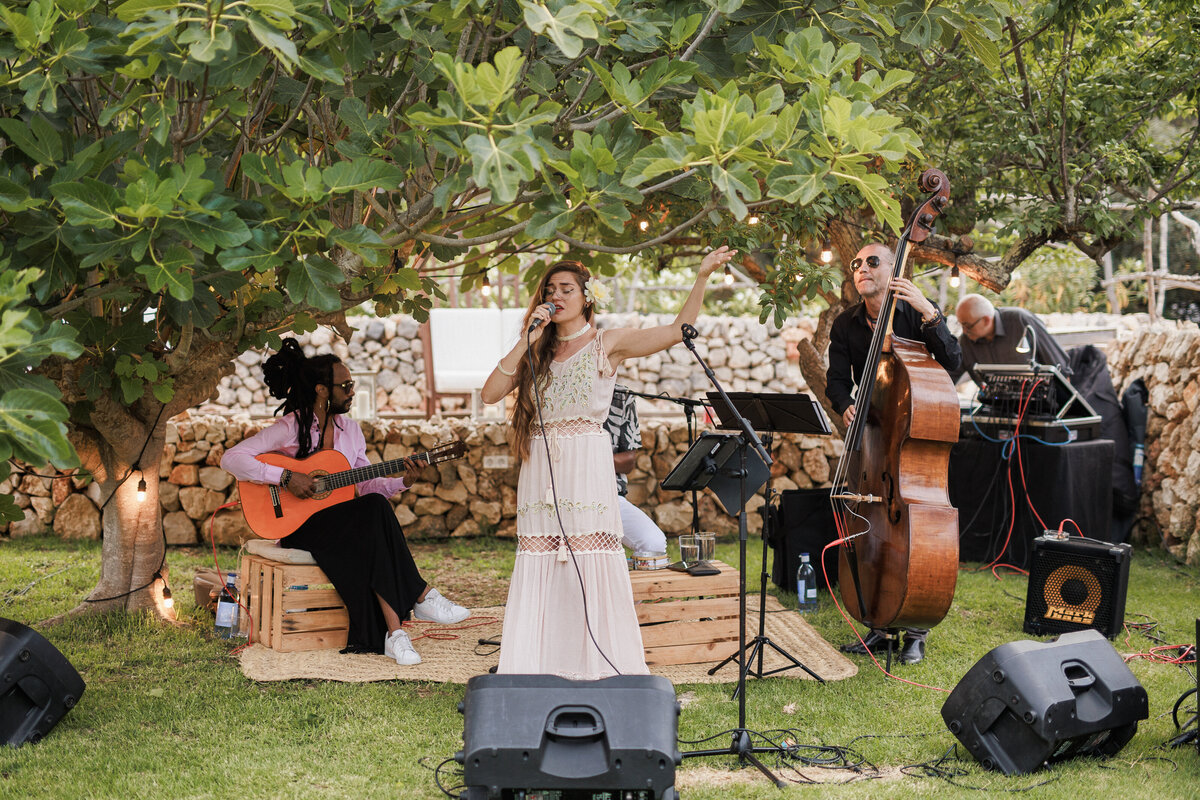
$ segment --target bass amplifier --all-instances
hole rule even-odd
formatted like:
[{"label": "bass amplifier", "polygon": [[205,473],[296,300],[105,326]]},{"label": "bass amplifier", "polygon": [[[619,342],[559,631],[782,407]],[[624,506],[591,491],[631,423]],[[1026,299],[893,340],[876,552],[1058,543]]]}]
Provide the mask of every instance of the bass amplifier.
[{"label": "bass amplifier", "polygon": [[674,788],[675,770],[682,757],[677,748],[678,705],[671,682],[659,675],[616,676],[594,681],[572,681],[552,675],[480,675],[470,679],[459,710],[464,716],[464,747],[454,758],[464,767],[462,800],[679,800]]},{"label": "bass amplifier", "polygon": [[1057,634],[1088,629],[1098,630],[1110,639],[1122,631],[1132,547],[1127,544],[1111,544],[1090,539],[1043,536],[1034,539],[1028,584],[1023,631],[1037,635]]}]

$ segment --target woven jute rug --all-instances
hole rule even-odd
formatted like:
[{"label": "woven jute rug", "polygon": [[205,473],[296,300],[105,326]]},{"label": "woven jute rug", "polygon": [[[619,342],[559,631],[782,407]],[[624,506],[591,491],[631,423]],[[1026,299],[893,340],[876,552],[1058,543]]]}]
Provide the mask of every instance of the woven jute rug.
[{"label": "woven jute rug", "polygon": [[[499,649],[495,645],[480,644],[480,639],[500,639],[504,610],[502,606],[473,609],[471,618],[455,626],[440,626],[419,622],[406,625],[423,662],[415,666],[401,666],[381,654],[343,654],[333,649],[283,654],[256,643],[239,654],[242,673],[254,681],[309,680],[313,679],[352,682],[395,680],[465,684],[473,676],[484,674],[498,663]],[[783,610],[774,598],[769,598],[765,635],[827,681],[849,678],[857,673],[857,667],[829,644],[795,611]],[[674,683],[734,683],[738,678],[738,664],[730,663],[711,676],[706,673],[719,662],[653,667],[650,672],[666,677]],[[790,663],[772,649],[767,647],[764,672]],[[757,635],[758,615],[756,610],[747,614],[747,639]],[[812,680],[803,669],[793,668],[779,673],[779,677]],[[729,653],[736,651],[736,641],[729,644]]]}]

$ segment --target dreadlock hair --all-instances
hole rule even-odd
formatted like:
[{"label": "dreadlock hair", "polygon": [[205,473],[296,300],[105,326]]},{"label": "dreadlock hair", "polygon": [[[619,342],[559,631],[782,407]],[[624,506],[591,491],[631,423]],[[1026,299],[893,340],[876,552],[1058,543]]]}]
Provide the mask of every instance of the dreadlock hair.
[{"label": "dreadlock hair", "polygon": [[[331,396],[333,385],[333,364],[342,362],[336,355],[328,354],[306,357],[298,342],[293,337],[283,341],[279,351],[263,363],[263,377],[271,396],[284,401],[275,409],[274,414],[293,413],[297,414],[299,442],[296,458],[304,458],[318,449],[311,440],[311,429],[315,419],[314,405],[317,399],[316,386],[323,385],[327,387]],[[326,426],[331,415],[326,414]]]},{"label": "dreadlock hair", "polygon": [[[554,356],[558,341],[557,324],[551,321],[546,324],[546,329],[533,348],[534,371],[531,372],[528,358],[522,359],[517,369],[516,379],[517,393],[511,417],[513,450],[519,461],[529,457],[529,447],[532,430],[537,421],[537,411],[533,383],[534,374],[539,375],[538,391],[544,391],[549,379],[549,365]],[[558,273],[567,272],[573,275],[582,293],[585,284],[591,277],[590,271],[581,262],[565,260],[551,265],[541,279],[536,291],[532,294],[523,325],[522,334],[529,328],[534,309],[546,302],[546,287],[551,277]],[[590,323],[594,315],[593,304],[585,302],[583,313],[585,319]]]}]

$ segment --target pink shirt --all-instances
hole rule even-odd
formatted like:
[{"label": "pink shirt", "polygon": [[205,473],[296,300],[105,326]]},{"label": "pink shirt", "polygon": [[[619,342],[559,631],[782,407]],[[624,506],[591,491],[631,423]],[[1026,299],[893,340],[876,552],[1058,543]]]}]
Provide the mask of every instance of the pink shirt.
[{"label": "pink shirt", "polygon": [[[262,463],[254,457],[264,453],[277,452],[294,458],[298,450],[298,421],[295,413],[287,415],[253,436],[244,440],[228,450],[221,459],[221,466],[239,480],[246,480],[257,483],[277,485],[282,477],[283,468]],[[329,422],[334,428],[334,449],[346,457],[352,468],[367,466],[371,464],[366,455],[365,438],[358,423],[338,416]],[[367,479],[356,486],[359,495],[374,492],[388,497],[406,488],[403,478],[385,478]],[[320,434],[318,425],[314,420],[310,441],[318,443]]]}]

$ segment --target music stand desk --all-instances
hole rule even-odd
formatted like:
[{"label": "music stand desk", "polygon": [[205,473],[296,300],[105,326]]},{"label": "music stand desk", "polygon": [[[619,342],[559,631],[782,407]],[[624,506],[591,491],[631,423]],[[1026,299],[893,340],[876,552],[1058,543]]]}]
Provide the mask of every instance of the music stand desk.
[{"label": "music stand desk", "polygon": [[[804,393],[770,393],[728,392],[729,399],[754,430],[770,432],[787,432],[814,435],[827,435],[831,433],[829,422],[819,404],[810,396]],[[736,422],[736,418],[727,407],[719,392],[708,392],[707,397],[720,422],[719,427],[725,429],[740,429]]]}]

